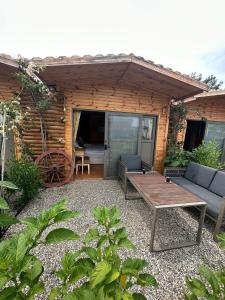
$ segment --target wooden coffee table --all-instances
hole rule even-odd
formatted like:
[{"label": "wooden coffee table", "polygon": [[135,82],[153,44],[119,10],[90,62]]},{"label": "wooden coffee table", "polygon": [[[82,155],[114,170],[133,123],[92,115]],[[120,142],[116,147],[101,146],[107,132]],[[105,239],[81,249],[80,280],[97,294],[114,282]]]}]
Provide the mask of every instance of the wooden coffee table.
[{"label": "wooden coffee table", "polygon": [[[170,183],[165,182],[165,177],[161,175],[157,172],[151,172],[147,174],[130,173],[126,176],[128,180],[135,188],[148,204],[152,207],[153,211],[152,227],[151,230],[150,251],[161,251],[178,248],[191,246],[195,245],[200,244],[202,231],[206,210],[206,203],[201,199],[172,182]],[[159,210],[171,208],[186,207],[190,207],[192,206],[196,206],[200,207],[201,211],[199,220],[199,224],[195,241],[188,241],[168,246],[169,245],[163,246],[160,248],[154,248],[154,242],[157,220],[158,222],[158,216]],[[125,198],[128,199],[127,189],[125,192]]]}]

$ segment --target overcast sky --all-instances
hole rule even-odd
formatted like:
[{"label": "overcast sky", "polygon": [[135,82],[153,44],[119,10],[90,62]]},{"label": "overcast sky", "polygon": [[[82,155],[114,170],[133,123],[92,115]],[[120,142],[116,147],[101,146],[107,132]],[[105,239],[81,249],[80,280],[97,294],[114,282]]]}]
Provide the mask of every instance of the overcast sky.
[{"label": "overcast sky", "polygon": [[15,55],[20,54],[29,58],[36,56],[42,57],[49,56],[72,55],[122,53],[133,53],[137,55],[172,68],[181,72],[188,74],[194,71],[201,72],[206,76],[213,74],[225,82],[225,19],[224,15],[225,7],[225,0],[117,0],[79,0],[0,0],[0,53]]}]

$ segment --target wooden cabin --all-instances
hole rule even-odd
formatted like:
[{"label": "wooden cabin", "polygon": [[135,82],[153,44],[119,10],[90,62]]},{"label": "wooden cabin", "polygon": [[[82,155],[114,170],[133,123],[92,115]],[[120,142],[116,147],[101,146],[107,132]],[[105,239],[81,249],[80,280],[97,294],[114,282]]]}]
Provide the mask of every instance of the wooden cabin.
[{"label": "wooden cabin", "polygon": [[218,142],[223,152],[223,158],[225,153],[225,90],[219,90],[217,91],[213,91],[205,92],[189,98],[184,101],[185,105],[187,109],[187,115],[185,127],[179,135],[178,137],[179,141],[183,141],[184,145],[184,149],[190,151],[197,147],[201,144],[203,140],[207,142],[214,139]]},{"label": "wooden cabin", "polygon": [[[133,55],[120,54],[120,55],[110,55],[60,57],[56,58],[49,57],[42,59],[33,57],[32,61],[46,66],[45,71],[39,75],[40,79],[53,89],[59,92],[60,97],[54,102],[46,114],[46,121],[48,133],[47,149],[64,149],[72,158],[74,147],[81,146],[85,147],[85,155],[89,156],[91,164],[92,174],[96,173],[105,178],[114,178],[117,174],[117,161],[122,153],[139,153],[143,160],[154,165],[156,170],[163,171],[163,162],[166,152],[169,112],[171,99],[184,99],[202,92],[207,89],[206,85],[194,80],[187,76]],[[40,155],[42,151],[38,116],[29,95],[23,95],[22,104],[24,108],[28,106],[32,107],[30,123],[24,137],[25,141],[30,144],[36,155]],[[7,57],[0,57],[0,93],[9,95],[16,83],[13,74],[16,70],[15,61]]]}]

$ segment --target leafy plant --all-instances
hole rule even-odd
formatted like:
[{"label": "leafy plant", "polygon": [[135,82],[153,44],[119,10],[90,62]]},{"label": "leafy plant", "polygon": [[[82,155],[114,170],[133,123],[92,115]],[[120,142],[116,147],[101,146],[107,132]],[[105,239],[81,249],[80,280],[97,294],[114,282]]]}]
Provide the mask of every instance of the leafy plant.
[{"label": "leafy plant", "polygon": [[[199,278],[192,278],[186,275],[186,281],[187,289],[185,292],[185,300],[196,300],[200,299],[211,300],[220,300],[225,299],[225,271],[224,267],[218,271],[212,270],[205,266],[201,266],[199,270]],[[220,240],[220,247],[225,249],[225,233],[223,233],[218,235],[218,239]]]},{"label": "leafy plant", "polygon": [[[96,228],[89,229],[83,240],[83,246],[79,251],[66,253],[61,262],[61,268],[55,273],[62,282],[61,286],[53,288],[49,296],[49,300],[58,299],[62,299],[66,300],[73,299],[75,300],[80,299],[119,299],[147,299],[140,293],[134,293],[130,290],[134,285],[144,286],[157,285],[155,278],[149,274],[142,271],[148,265],[147,261],[137,258],[129,258],[124,261],[119,257],[118,250],[123,248],[134,249],[135,247],[129,239],[125,227],[117,227],[120,223],[120,215],[118,209],[114,207],[112,208],[97,208],[93,210],[93,214],[98,224]],[[77,288],[73,288],[81,278],[85,282]],[[82,253],[86,256],[79,257]]]},{"label": "leafy plant", "polygon": [[54,229],[48,233],[46,237],[42,239],[42,233],[52,224],[64,221],[79,215],[77,211],[71,211],[67,209],[65,200],[64,200],[52,206],[48,211],[43,212],[37,217],[29,217],[20,222],[27,226],[23,232],[13,235],[10,239],[0,242],[0,299],[27,299],[31,300],[44,291],[44,285],[40,278],[44,270],[42,263],[36,256],[31,253],[31,250],[40,244],[50,244],[70,240],[78,240],[80,236],[71,230],[63,228]]},{"label": "leafy plant", "polygon": [[14,158],[9,161],[8,166],[9,171],[8,172],[8,179],[14,182],[22,192],[22,194],[19,200],[20,203],[26,203],[37,195],[38,191],[38,190],[41,186],[41,172],[37,165],[35,165],[28,157],[24,156],[22,158],[18,160]]},{"label": "leafy plant", "polygon": [[[5,213],[5,210],[9,210],[9,206],[6,200],[1,196],[0,199],[0,227],[7,227],[11,225],[19,222],[15,217]],[[11,182],[7,181],[0,181],[0,186],[2,194],[3,194],[4,190],[7,189],[12,190],[16,190],[18,189],[16,185]]]},{"label": "leafy plant", "polygon": [[179,145],[175,145],[168,148],[167,155],[164,162],[165,164],[165,166],[178,167],[186,167],[191,160],[193,159],[193,155],[191,152],[183,150]]},{"label": "leafy plant", "polygon": [[193,150],[193,160],[198,163],[203,165],[219,169],[222,167],[221,159],[221,155],[222,153],[218,143],[214,140],[212,140],[207,143],[203,142],[199,147]]}]

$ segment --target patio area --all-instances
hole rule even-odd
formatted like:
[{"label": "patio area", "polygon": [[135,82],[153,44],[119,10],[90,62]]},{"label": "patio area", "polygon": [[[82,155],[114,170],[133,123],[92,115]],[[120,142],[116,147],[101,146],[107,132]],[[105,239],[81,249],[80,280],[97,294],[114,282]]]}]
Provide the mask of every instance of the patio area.
[{"label": "patio area", "polygon": [[[159,288],[143,288],[144,293],[148,299],[183,299],[184,280],[186,275],[197,275],[199,265],[203,264],[215,267],[220,267],[225,258],[225,254],[212,239],[212,228],[213,224],[207,217],[204,224],[202,240],[201,246],[196,246],[156,253],[149,252],[149,245],[151,230],[151,210],[147,204],[141,200],[125,200],[124,195],[118,181],[110,180],[77,180],[69,184],[60,188],[55,188],[43,190],[37,199],[29,203],[19,216],[21,218],[28,216],[34,216],[44,209],[48,208],[54,203],[63,198],[68,198],[68,208],[81,211],[82,215],[74,220],[58,225],[73,229],[81,235],[85,233],[94,223],[91,210],[95,207],[112,206],[116,205],[121,211],[123,225],[127,228],[130,240],[136,245],[137,249],[134,251],[123,250],[121,254],[124,258],[132,256],[146,259],[150,265],[148,271],[155,276],[159,284]],[[199,213],[194,210],[170,209],[160,213],[159,227],[156,233],[156,243],[167,243],[193,237],[194,238],[197,227],[197,217]],[[47,247],[43,246],[39,246],[35,249],[35,253],[42,261],[46,267],[43,276],[47,291],[51,288],[58,284],[55,276],[51,273],[59,264],[60,259],[66,250],[73,250],[79,248],[79,242],[65,242]],[[8,232],[8,234],[18,231],[21,225],[13,225]],[[44,295],[38,299],[47,299]]]}]

